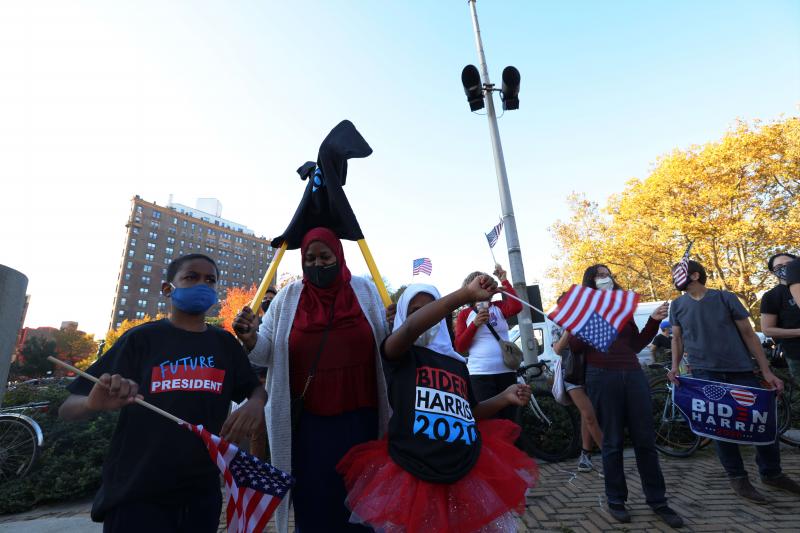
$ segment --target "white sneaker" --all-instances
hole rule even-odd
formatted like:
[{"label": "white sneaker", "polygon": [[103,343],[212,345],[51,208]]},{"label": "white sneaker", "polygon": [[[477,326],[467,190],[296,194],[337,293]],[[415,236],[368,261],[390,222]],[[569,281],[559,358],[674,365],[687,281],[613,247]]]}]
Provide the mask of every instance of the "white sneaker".
[{"label": "white sneaker", "polygon": [[591,456],[581,451],[581,454],[577,468],[578,472],[590,472],[594,470],[593,465],[591,460]]}]

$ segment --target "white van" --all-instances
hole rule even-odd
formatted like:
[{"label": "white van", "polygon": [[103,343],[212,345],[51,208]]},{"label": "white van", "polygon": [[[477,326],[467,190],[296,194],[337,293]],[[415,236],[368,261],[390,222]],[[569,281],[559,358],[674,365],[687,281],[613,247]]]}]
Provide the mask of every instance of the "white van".
[{"label": "white van", "polygon": [[[644,328],[647,322],[654,310],[664,303],[663,301],[656,301],[654,302],[639,302],[633,318],[640,331]],[[640,362],[643,366],[653,363],[653,358],[652,353],[649,347],[645,346],[642,351],[637,354]]]}]

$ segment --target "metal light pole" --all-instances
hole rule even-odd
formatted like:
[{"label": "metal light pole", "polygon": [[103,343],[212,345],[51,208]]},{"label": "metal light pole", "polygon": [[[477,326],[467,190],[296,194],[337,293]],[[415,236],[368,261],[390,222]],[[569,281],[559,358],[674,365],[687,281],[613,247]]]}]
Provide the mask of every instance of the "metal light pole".
[{"label": "metal light pole", "polygon": [[[493,99],[493,86],[490,81],[476,10],[476,0],[468,0],[469,4],[475,37],[475,42],[480,64],[481,75],[483,83],[490,135],[494,157],[503,219],[505,229],[512,283],[517,292],[519,297],[527,302],[527,289],[512,201],[507,176],[503,152],[498,129],[497,120]],[[524,306],[518,317],[525,363],[537,362],[538,358],[535,348],[536,344],[533,337],[531,313],[528,307]]]}]

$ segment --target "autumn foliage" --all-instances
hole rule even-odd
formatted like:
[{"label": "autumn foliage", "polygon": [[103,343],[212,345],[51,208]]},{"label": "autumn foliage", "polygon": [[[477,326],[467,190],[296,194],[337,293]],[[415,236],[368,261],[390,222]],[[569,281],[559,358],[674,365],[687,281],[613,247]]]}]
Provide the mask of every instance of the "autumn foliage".
[{"label": "autumn foliage", "polygon": [[257,287],[254,285],[248,288],[242,287],[234,287],[227,290],[225,298],[221,303],[218,317],[222,319],[222,327],[233,334],[232,322],[235,317],[244,306],[249,306],[257,291]]},{"label": "autumn foliage", "polygon": [[768,123],[739,123],[719,141],[672,152],[660,159],[648,177],[629,181],[622,192],[612,195],[604,208],[579,193],[569,197],[570,220],[556,222],[550,229],[561,252],[557,266],[549,272],[560,290],[580,281],[584,268],[596,262],[609,266],[622,286],[636,290],[647,300],[666,300],[679,296],[671,282],[670,267],[679,260],[690,240],[694,242],[691,257],[704,265],[709,273],[708,286],[733,291],[755,317],[758,313],[758,302],[761,293],[777,282],[767,270],[766,260],[772,253],[796,250],[800,235],[800,118],[791,118]]}]

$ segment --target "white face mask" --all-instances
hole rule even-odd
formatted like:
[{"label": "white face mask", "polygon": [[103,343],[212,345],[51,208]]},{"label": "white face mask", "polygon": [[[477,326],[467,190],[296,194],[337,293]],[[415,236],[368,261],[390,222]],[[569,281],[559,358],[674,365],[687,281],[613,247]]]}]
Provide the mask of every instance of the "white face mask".
[{"label": "white face mask", "polygon": [[415,346],[425,347],[432,342],[438,333],[440,324],[437,322],[436,324],[421,334],[414,343]]},{"label": "white face mask", "polygon": [[614,280],[610,277],[604,277],[602,278],[595,279],[595,284],[598,290],[611,290],[614,286]]}]

